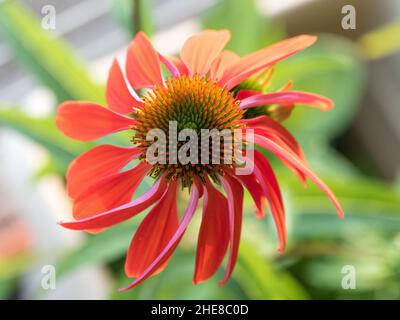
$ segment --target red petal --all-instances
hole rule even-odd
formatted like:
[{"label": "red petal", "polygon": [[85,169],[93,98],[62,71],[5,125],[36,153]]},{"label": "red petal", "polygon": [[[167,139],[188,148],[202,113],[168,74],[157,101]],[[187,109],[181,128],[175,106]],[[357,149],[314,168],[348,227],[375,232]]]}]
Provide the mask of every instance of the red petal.
[{"label": "red petal", "polygon": [[145,271],[130,284],[126,287],[119,291],[124,291],[133,288],[141,283],[157,271],[171,256],[173,252],[178,244],[194,214],[198,204],[199,197],[199,193],[196,187],[193,186],[191,197],[190,197],[188,206],[185,212],[182,220],[177,230],[168,243],[157,257],[148,267]]},{"label": "red petal", "polygon": [[205,190],[205,196],[203,206],[203,215],[198,240],[196,258],[195,269],[193,281],[195,284],[207,280],[216,272],[224,257],[229,243],[229,233],[228,229],[229,223],[227,199],[208,181]]},{"label": "red petal", "polygon": [[66,135],[74,139],[85,141],[97,139],[108,134],[128,129],[137,123],[134,119],[115,113],[95,103],[76,101],[67,101],[59,105],[57,112],[56,124],[59,129]]},{"label": "red petal", "polygon": [[282,198],[280,188],[272,168],[267,159],[259,152],[255,150],[254,167],[254,173],[257,177],[259,181],[264,193],[267,198],[270,205],[271,212],[274,219],[277,230],[280,245],[278,249],[281,254],[284,250],[286,245],[287,234],[286,229],[285,216]]},{"label": "red petal", "polygon": [[239,90],[236,97],[236,100],[242,100],[255,95],[259,95],[260,93],[260,91],[258,90],[253,90],[245,89],[243,90]]},{"label": "red petal", "polygon": [[130,201],[134,193],[144,177],[151,168],[151,166],[146,163],[142,162],[138,165],[130,170],[108,176],[91,186],[81,192],[75,200],[73,208],[73,215],[75,219],[80,219],[95,215],[102,212],[115,208]]},{"label": "red petal", "polygon": [[228,174],[221,178],[221,180],[228,198],[229,226],[230,243],[229,256],[226,269],[225,275],[221,282],[220,281],[220,286],[223,286],[230,277],[232,273],[237,260],[238,253],[240,240],[242,222],[243,202],[243,188],[239,182],[234,178],[230,177]]},{"label": "red petal", "polygon": [[206,30],[189,38],[184,44],[180,53],[181,58],[192,74],[204,75],[209,71],[212,63],[226,45],[230,38],[230,32],[227,30]]},{"label": "red petal", "polygon": [[124,114],[128,114],[133,113],[136,109],[140,109],[143,103],[135,98],[129,91],[120,67],[117,61],[118,60],[114,60],[112,66],[110,70],[106,88],[106,97],[109,108],[114,111],[118,113]]},{"label": "red petal", "polygon": [[265,201],[266,199],[262,189],[254,173],[254,172],[248,175],[237,175],[236,178],[239,179],[249,192],[252,197],[254,202],[256,206],[256,217],[259,218],[263,218],[265,215]]},{"label": "red petal", "polygon": [[[246,127],[255,130],[255,132],[261,135],[266,135],[278,143],[282,142],[293,152],[301,159],[306,163],[304,152],[298,142],[288,130],[277,122],[270,118],[266,116],[261,116],[251,119],[243,119],[241,122],[246,124]],[[302,183],[305,184],[306,178],[303,173],[296,168],[285,162],[285,160],[282,160],[299,178]]]},{"label": "red petal", "polygon": [[269,139],[259,135],[254,135],[254,142],[276,154],[277,156],[282,158],[295,167],[300,170],[325,192],[328,197],[332,202],[335,206],[337,210],[340,217],[343,217],[344,215],[343,211],[340,205],[333,192],[325,184],[308,166],[304,164],[302,160],[297,157],[294,153],[288,152],[285,148],[273,141]]},{"label": "red petal", "polygon": [[214,61],[211,66],[210,73],[210,79],[215,80],[220,80],[223,75],[227,67],[228,67],[240,59],[238,55],[230,51],[226,50],[226,51],[221,52],[217,58]]},{"label": "red petal", "polygon": [[275,44],[245,56],[231,66],[227,68],[220,82],[222,86],[226,85],[227,89],[229,90],[258,71],[276,63],[314,44],[316,40],[316,36],[305,35],[302,35],[287,39]]},{"label": "red petal", "polygon": [[265,94],[253,95],[245,99],[241,100],[239,107],[242,109],[253,107],[276,104],[284,106],[291,106],[294,104],[303,104],[318,108],[324,111],[330,110],[333,106],[333,101],[325,97],[316,94],[298,91],[284,91],[280,92],[270,93]]},{"label": "red petal", "polygon": [[70,197],[74,198],[81,192],[89,186],[97,182],[110,174],[116,173],[132,160],[138,157],[144,150],[137,147],[120,147],[109,145],[100,145],[82,154],[71,162],[66,175],[67,183],[67,191]]},{"label": "red petal", "polygon": [[124,221],[132,217],[146,209],[160,199],[160,198],[164,193],[166,189],[166,182],[164,178],[161,178],[157,183],[152,186],[146,194],[128,203],[105,212],[86,218],[75,221],[63,222],[59,223],[64,227],[73,230],[86,230],[106,228]]},{"label": "red petal", "polygon": [[131,44],[128,49],[126,63],[126,71],[128,80],[134,89],[138,89],[146,87],[151,87],[155,85],[163,85],[163,79],[161,71],[161,65],[158,53],[153,47],[150,41],[143,32],[139,32]]},{"label": "red petal", "polygon": [[[128,277],[139,277],[146,269],[157,257],[168,243],[176,231],[179,226],[176,200],[178,183],[172,182],[163,196],[160,200],[147,215],[138,228],[133,238],[129,248],[125,265],[125,271]],[[153,275],[161,271],[166,265],[166,261]]]}]

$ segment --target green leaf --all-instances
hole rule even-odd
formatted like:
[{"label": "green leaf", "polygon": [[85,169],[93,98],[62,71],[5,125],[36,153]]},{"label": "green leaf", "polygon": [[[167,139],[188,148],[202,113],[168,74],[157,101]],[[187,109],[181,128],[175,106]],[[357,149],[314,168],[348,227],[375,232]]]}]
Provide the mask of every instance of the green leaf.
[{"label": "green leaf", "polygon": [[20,111],[16,110],[16,108],[11,109],[0,108],[0,125],[8,127],[22,134],[47,149],[56,162],[58,167],[65,168],[68,166],[69,162],[79,154],[83,152],[94,144],[74,141],[64,136],[55,126],[55,121],[53,117],[43,118],[38,118],[32,117]]},{"label": "green leaf", "polygon": [[335,101],[335,108],[326,113],[306,106],[297,108],[285,123],[296,135],[305,139],[311,139],[315,137],[333,139],[346,129],[356,113],[365,82],[365,65],[356,51],[352,42],[337,36],[321,36],[317,44],[301,53],[281,62],[277,66],[273,81],[274,88],[278,88],[288,81],[293,80],[295,90],[307,91],[324,95]]},{"label": "green leaf", "polygon": [[18,1],[5,1],[0,6],[0,35],[6,42],[18,60],[42,83],[53,91],[57,97],[59,101],[70,100],[88,100],[102,103],[104,99],[103,89],[92,81],[86,72],[84,64],[76,58],[73,51],[68,45],[51,33],[44,30],[41,26],[41,22],[32,12]]},{"label": "green leaf", "polygon": [[300,284],[289,273],[282,269],[280,270],[265,257],[261,255],[255,245],[242,238],[240,246],[240,250],[238,258],[238,262],[233,275],[239,285],[246,293],[250,299],[307,299],[308,295]]},{"label": "green leaf", "polygon": [[203,18],[203,23],[206,28],[215,29],[221,29],[226,28],[230,30],[232,34],[232,38],[226,48],[240,54],[244,54],[259,49],[286,36],[281,24],[275,21],[269,20],[261,15],[255,4],[255,0],[221,0],[213,10]]}]

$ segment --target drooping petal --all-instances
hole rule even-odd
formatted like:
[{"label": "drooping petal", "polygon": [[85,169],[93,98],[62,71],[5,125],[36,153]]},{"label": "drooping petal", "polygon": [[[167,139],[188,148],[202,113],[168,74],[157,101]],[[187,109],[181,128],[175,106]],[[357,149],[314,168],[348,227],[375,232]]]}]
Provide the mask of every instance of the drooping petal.
[{"label": "drooping petal", "polygon": [[242,224],[243,202],[243,188],[239,182],[228,174],[221,178],[223,186],[227,195],[228,201],[229,225],[229,232],[230,238],[229,251],[229,255],[226,270],[224,277],[220,282],[220,286],[223,286],[230,277],[232,273],[237,260],[238,255],[241,231]]},{"label": "drooping petal", "polygon": [[128,80],[134,89],[138,89],[147,87],[151,87],[155,85],[163,85],[163,79],[161,71],[161,64],[158,53],[153,47],[150,41],[143,32],[139,32],[128,48],[126,62],[126,72]]},{"label": "drooping petal", "polygon": [[111,111],[97,104],[88,102],[76,101],[68,101],[61,103],[57,110],[56,125],[64,134],[71,138],[84,141],[94,140],[106,135],[127,129],[136,124],[135,120],[126,116],[121,115]]},{"label": "drooping petal", "polygon": [[292,165],[300,170],[312,180],[315,184],[321,188],[332,202],[335,206],[340,217],[343,217],[344,215],[343,211],[339,203],[334,194],[326,184],[306,165],[295,154],[290,152],[275,142],[263,136],[255,134],[254,137],[254,142],[259,145],[269,150],[279,157],[282,158]]},{"label": "drooping petal", "polygon": [[238,175],[236,176],[246,188],[249,192],[252,197],[255,204],[256,210],[256,217],[259,218],[263,218],[265,215],[265,204],[266,198],[262,189],[253,171],[251,174],[247,175]]},{"label": "drooping petal", "polygon": [[227,68],[220,82],[221,86],[226,86],[229,91],[232,88],[258,71],[274,64],[314,44],[316,40],[316,36],[306,35],[302,35],[287,39],[273,45],[247,55],[243,57],[235,63]]},{"label": "drooping petal", "polygon": [[129,114],[142,107],[142,101],[138,100],[130,93],[124,78],[123,74],[119,65],[116,59],[114,59],[111,69],[110,69],[106,87],[106,96],[108,107],[112,110],[118,113],[125,114]]},{"label": "drooping petal", "polygon": [[89,150],[79,156],[70,163],[66,176],[67,182],[67,192],[70,197],[74,198],[89,186],[97,182],[107,176],[116,173],[132,160],[138,157],[143,151],[143,149],[136,147],[120,147],[109,145],[100,145]]},{"label": "drooping petal", "polygon": [[208,181],[205,187],[205,192],[203,208],[203,214],[199,234],[197,246],[195,269],[193,281],[196,284],[208,279],[216,272],[224,257],[229,243],[229,232],[228,228],[229,224],[228,209],[227,199]]},{"label": "drooping petal", "polygon": [[177,230],[168,243],[154,261],[147,267],[145,271],[130,284],[126,287],[119,290],[121,291],[125,291],[134,287],[138,285],[149,277],[165,263],[170,257],[178,244],[194,214],[198,204],[199,197],[199,193],[196,187],[197,186],[193,186],[192,192],[189,201],[188,207],[187,207],[182,220]]},{"label": "drooping petal", "polygon": [[[128,277],[139,277],[146,269],[157,257],[168,243],[176,231],[179,225],[176,201],[178,182],[171,182],[167,190],[161,199],[152,209],[141,223],[135,234],[129,247],[125,267],[125,272]],[[167,260],[153,274],[153,275],[161,271],[166,266]]]},{"label": "drooping petal", "polygon": [[74,221],[60,222],[59,224],[64,227],[73,230],[85,230],[100,229],[109,227],[129,219],[138,214],[159,200],[160,198],[165,192],[167,184],[164,178],[162,178],[154,184],[146,193],[146,194],[126,204],[98,214],[82,219]]},{"label": "drooping petal", "polygon": [[[240,121],[246,125],[246,127],[254,130],[254,132],[261,135],[265,135],[273,140],[278,143],[283,144],[289,149],[293,152],[306,164],[306,159],[303,150],[300,145],[290,132],[284,127],[277,122],[270,118],[266,116],[261,116],[251,119],[244,119]],[[304,185],[306,181],[306,177],[302,172],[285,161],[286,160],[281,159],[299,178],[303,185]]]},{"label": "drooping petal", "polygon": [[231,51],[226,50],[222,52],[221,52],[213,62],[209,73],[210,77],[210,79],[214,80],[218,80],[222,77],[224,72],[226,69],[228,67],[241,58],[235,53]]},{"label": "drooping petal", "polygon": [[192,74],[204,75],[209,71],[212,63],[226,45],[230,38],[230,32],[227,30],[206,30],[189,38],[184,44],[180,54],[181,58]]},{"label": "drooping petal", "polygon": [[142,162],[135,167],[129,170],[108,176],[84,190],[75,198],[73,206],[73,215],[75,219],[81,219],[101,213],[129,202],[140,183],[151,167],[150,165],[144,162]]},{"label": "drooping petal", "polygon": [[280,244],[278,249],[279,253],[283,253],[286,245],[287,235],[284,209],[282,197],[279,185],[276,178],[272,168],[268,160],[259,152],[255,149],[254,158],[254,173],[258,179],[263,190],[264,194],[267,198],[269,203],[272,215],[274,219]]},{"label": "drooping petal", "polygon": [[318,108],[324,111],[329,111],[333,106],[333,101],[325,97],[316,94],[298,91],[281,91],[283,92],[278,92],[255,95],[253,95],[244,99],[240,102],[239,108],[244,109],[260,106],[276,104],[283,106],[291,106],[295,104],[303,104]]}]

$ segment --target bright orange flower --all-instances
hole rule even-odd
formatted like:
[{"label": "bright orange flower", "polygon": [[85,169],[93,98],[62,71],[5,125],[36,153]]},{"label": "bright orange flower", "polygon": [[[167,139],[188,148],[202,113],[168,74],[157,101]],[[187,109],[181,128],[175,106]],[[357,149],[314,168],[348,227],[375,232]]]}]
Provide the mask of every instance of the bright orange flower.
[{"label": "bright orange flower", "polygon": [[[132,288],[164,268],[183,235],[194,214],[200,199],[203,199],[203,214],[198,240],[194,278],[194,283],[205,281],[215,273],[229,250],[226,270],[221,286],[229,279],[236,263],[240,240],[244,186],[254,199],[257,216],[263,217],[267,202],[275,222],[280,243],[279,252],[284,250],[286,239],[284,207],[278,182],[267,158],[257,150],[252,158],[245,156],[243,160],[253,162],[254,170],[248,175],[236,175],[237,163],[195,164],[179,162],[175,164],[149,163],[145,156],[152,143],[146,140],[147,133],[154,128],[168,131],[168,121],[176,121],[179,130],[189,128],[199,131],[203,129],[254,130],[253,141],[273,153],[304,182],[309,178],[323,190],[336,207],[339,215],[344,216],[340,205],[332,192],[307,165],[303,152],[296,140],[279,122],[288,117],[295,103],[305,104],[327,111],[333,107],[332,101],[316,94],[290,90],[291,82],[275,93],[264,92],[271,79],[274,64],[312,45],[316,40],[316,36],[304,35],[296,36],[242,57],[223,49],[230,38],[229,30],[206,30],[188,39],[183,46],[179,58],[160,55],[145,35],[139,32],[128,49],[125,70],[128,84],[116,60],[111,67],[106,90],[107,108],[94,103],[67,101],[58,106],[57,127],[68,136],[80,140],[93,140],[117,131],[131,130],[133,147],[121,147],[106,145],[98,146],[81,155],[72,162],[67,173],[67,191],[73,202],[74,221],[61,223],[65,228],[98,232],[130,218],[151,207],[134,236],[128,251],[125,267],[126,274],[136,279],[124,289]],[[179,186],[188,187],[190,197],[184,216],[179,220],[176,199]],[[154,177],[155,183],[144,195],[132,201],[136,189],[146,175]],[[123,169],[135,158],[140,164],[130,169]],[[162,74],[162,64],[169,72],[168,77]],[[220,160],[227,156],[221,151]],[[141,96],[133,91],[140,90]]]}]

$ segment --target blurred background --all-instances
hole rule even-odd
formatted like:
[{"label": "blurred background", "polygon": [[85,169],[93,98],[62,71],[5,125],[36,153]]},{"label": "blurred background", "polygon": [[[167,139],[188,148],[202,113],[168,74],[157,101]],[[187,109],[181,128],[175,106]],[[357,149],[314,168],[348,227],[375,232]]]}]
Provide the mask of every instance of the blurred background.
[{"label": "blurred background", "polygon": [[[0,299],[400,299],[400,293],[400,107],[400,0],[335,0],[206,0],[202,1],[188,0],[44,0],[4,1],[0,2]],[[333,207],[322,192],[311,184],[304,190],[292,174],[274,162],[283,189],[288,219],[288,247],[284,255],[278,257],[275,230],[269,215],[263,220],[255,220],[250,199],[246,194],[244,224],[238,263],[232,278],[222,290],[217,284],[223,273],[222,268],[211,281],[196,286],[192,285],[197,229],[196,222],[187,232],[180,247],[164,272],[127,293],[118,293],[116,289],[130,282],[123,272],[124,256],[137,224],[144,215],[94,236],[62,229],[55,222],[70,217],[70,204],[64,189],[64,175],[69,161],[95,144],[70,140],[57,131],[54,124],[54,111],[59,102],[72,99],[104,102],[104,85],[113,57],[124,62],[124,52],[136,32],[142,30],[149,34],[160,52],[176,54],[186,37],[205,28],[229,28],[233,36],[229,48],[242,55],[292,35],[310,33],[320,35],[317,45],[279,64],[272,83],[277,88],[292,78],[296,89],[320,93],[335,100],[335,109],[328,113],[299,107],[285,124],[301,142],[311,165],[334,191],[343,205],[346,215],[345,221],[338,219]],[[129,137],[117,135],[99,142],[129,143]],[[346,18],[355,9],[355,30]],[[353,274],[355,281],[347,281]]]}]

